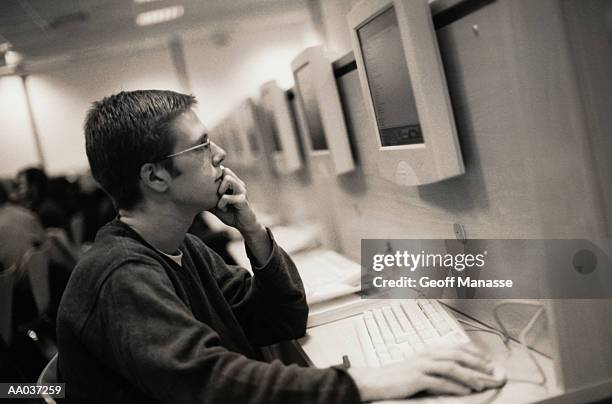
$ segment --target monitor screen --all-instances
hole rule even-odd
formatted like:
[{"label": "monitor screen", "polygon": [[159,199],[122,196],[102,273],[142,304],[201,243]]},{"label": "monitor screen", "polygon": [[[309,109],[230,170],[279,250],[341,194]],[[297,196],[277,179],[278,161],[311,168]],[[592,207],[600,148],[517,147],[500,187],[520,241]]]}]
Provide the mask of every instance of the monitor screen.
[{"label": "monitor screen", "polygon": [[358,29],[357,33],[375,113],[381,146],[399,146],[424,143],[415,100],[407,65],[405,60],[397,18],[394,7],[391,7],[369,21]]},{"label": "monitor screen", "polygon": [[328,147],[322,123],[314,86],[313,84],[312,69],[310,64],[306,63],[295,72],[296,80],[296,85],[298,88],[299,98],[305,115],[308,128],[308,132],[311,145],[313,151],[327,151]]},{"label": "monitor screen", "polygon": [[257,127],[255,122],[253,106],[249,99],[241,105],[237,118],[239,121],[239,127],[244,138],[245,138],[252,155],[258,155],[260,150],[260,145],[258,139]]},{"label": "monitor screen", "polygon": [[302,135],[303,133],[302,128],[299,123],[299,119],[298,116],[303,116],[302,109],[298,112],[298,108],[300,108],[298,105],[299,101],[296,95],[296,90],[290,92],[289,97],[289,107],[293,124],[296,131],[296,134],[298,138],[301,150],[303,137]]},{"label": "monitor screen", "polygon": [[247,136],[248,138],[251,151],[255,154],[259,154],[259,144],[257,140],[257,135],[255,129],[251,126],[247,131]]},{"label": "monitor screen", "polygon": [[224,139],[224,143],[227,147],[227,150],[231,152],[232,154],[236,152],[236,150],[235,139],[233,139],[230,133],[227,129],[227,125],[224,124],[226,123],[222,123],[220,127],[220,136]]},{"label": "monitor screen", "polygon": [[271,131],[273,146],[274,151],[278,152],[282,151],[281,143],[280,141],[277,124],[274,116],[274,112],[271,109],[267,108],[265,110],[269,124],[269,130]]}]

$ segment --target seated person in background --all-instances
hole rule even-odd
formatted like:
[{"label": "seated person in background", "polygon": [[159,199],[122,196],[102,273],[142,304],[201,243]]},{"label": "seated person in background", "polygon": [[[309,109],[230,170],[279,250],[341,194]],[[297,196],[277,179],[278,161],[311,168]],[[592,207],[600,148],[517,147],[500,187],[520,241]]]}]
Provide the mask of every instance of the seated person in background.
[{"label": "seated person in background", "polygon": [[58,201],[51,198],[48,193],[49,185],[49,181],[46,174],[42,169],[33,167],[21,170],[17,175],[16,180],[17,185],[16,189],[16,193],[18,201],[21,205],[29,209],[37,215],[40,222],[44,228],[58,228],[64,230],[67,236],[71,237],[69,226],[68,214]]},{"label": "seated person in background", "polygon": [[9,202],[7,190],[0,183],[0,264],[6,269],[14,265],[18,267],[22,258],[26,251],[35,246],[39,246],[43,242],[45,237],[44,230],[34,214],[28,210],[24,208]]},{"label": "seated person in background", "polygon": [[16,326],[34,319],[37,313],[26,268],[22,261],[26,252],[32,248],[40,246],[45,240],[45,233],[36,216],[29,210],[8,201],[8,192],[0,183],[0,266],[6,270],[10,268],[17,271],[13,288],[13,324]]},{"label": "seated person in background", "polygon": [[38,313],[45,316],[45,320],[54,329],[57,308],[70,274],[76,263],[78,256],[78,250],[74,244],[69,222],[69,212],[68,205],[76,206],[76,202],[70,190],[71,184],[64,178],[60,177],[50,180],[41,168],[31,167],[19,171],[16,178],[16,196],[20,204],[35,213],[46,232],[46,239],[44,247],[48,260],[49,270],[50,296],[51,302],[47,313]]},{"label": "seated person in background", "polygon": [[[196,100],[191,96],[165,91],[150,90],[118,93],[93,104],[85,123],[86,150],[93,175],[112,198],[120,216],[100,230],[94,243],[73,271],[58,314],[59,366],[69,402],[258,403],[354,403],[363,400],[404,397],[423,390],[461,395],[479,386],[475,375],[489,371],[489,365],[473,347],[447,348],[415,356],[412,360],[377,369],[339,368],[318,369],[263,362],[257,347],[304,336],[308,312],[302,282],[290,257],[276,244],[270,232],[259,223],[248,202],[245,184],[229,169],[221,165],[226,153],[209,139],[205,128],[192,109]],[[196,237],[186,233],[194,216],[206,209],[242,233],[255,275],[239,267],[229,266]]]},{"label": "seated person in background", "polygon": [[115,209],[108,195],[100,188],[91,175],[87,174],[82,176],[79,181],[82,190],[79,201],[80,209],[78,221],[79,219],[81,222],[79,234],[82,236],[78,240],[85,245],[85,251],[93,241],[98,230],[105,224],[115,218],[116,214]]}]

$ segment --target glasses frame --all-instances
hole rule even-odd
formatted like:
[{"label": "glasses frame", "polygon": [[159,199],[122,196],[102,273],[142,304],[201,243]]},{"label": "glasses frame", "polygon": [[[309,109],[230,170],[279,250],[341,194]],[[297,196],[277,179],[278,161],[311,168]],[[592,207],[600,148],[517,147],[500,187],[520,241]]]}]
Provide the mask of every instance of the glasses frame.
[{"label": "glasses frame", "polygon": [[195,150],[208,146],[210,146],[211,142],[210,139],[203,143],[199,144],[183,150],[165,156],[160,158],[160,159],[155,160],[155,162],[160,162],[164,160],[178,156],[189,152]]}]

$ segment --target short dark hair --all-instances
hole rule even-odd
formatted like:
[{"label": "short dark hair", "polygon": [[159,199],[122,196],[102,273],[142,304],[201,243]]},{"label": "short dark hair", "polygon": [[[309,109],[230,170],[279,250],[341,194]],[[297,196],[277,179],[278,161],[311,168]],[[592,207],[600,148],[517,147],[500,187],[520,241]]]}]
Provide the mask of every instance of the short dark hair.
[{"label": "short dark hair", "polygon": [[7,201],[8,203],[8,198],[9,196],[8,191],[2,181],[0,181],[0,207],[4,205]]},{"label": "short dark hair", "polygon": [[[172,153],[175,141],[170,130],[170,125],[175,118],[192,107],[196,102],[195,97],[170,91],[154,90],[140,90],[115,94],[94,103],[88,113],[85,122],[85,131],[86,151],[93,176],[113,200],[116,208],[131,209],[141,200],[142,196],[138,186],[140,168],[144,163],[157,161]],[[171,172],[174,170],[171,159],[162,161]]]},{"label": "short dark hair", "polygon": [[31,205],[30,208],[35,208],[47,197],[49,180],[45,172],[42,168],[34,167],[28,167],[19,171],[16,178],[24,178],[28,188],[27,195],[25,195],[26,201],[22,201]]},{"label": "short dark hair", "polygon": [[40,187],[47,187],[48,178],[45,172],[42,168],[36,167],[27,167],[18,171],[17,176],[24,176],[27,182],[32,185]]}]

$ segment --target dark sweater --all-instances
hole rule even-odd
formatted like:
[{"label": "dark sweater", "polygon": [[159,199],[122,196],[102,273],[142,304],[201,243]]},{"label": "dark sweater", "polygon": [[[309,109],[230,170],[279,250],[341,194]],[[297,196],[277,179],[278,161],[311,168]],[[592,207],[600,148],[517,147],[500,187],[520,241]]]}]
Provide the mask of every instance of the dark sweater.
[{"label": "dark sweater", "polygon": [[254,346],[300,337],[304,334],[308,311],[301,280],[290,257],[275,243],[270,261],[252,277],[242,268],[227,265],[211,250],[189,233],[179,249],[183,252],[182,267],[155,250],[127,225],[115,219],[100,231],[93,246],[74,269],[61,302],[57,324],[60,372],[66,384],[67,401],[74,402],[136,403],[141,402],[198,403],[352,403],[359,401],[358,391],[351,377],[339,368],[317,369],[263,362]]}]

